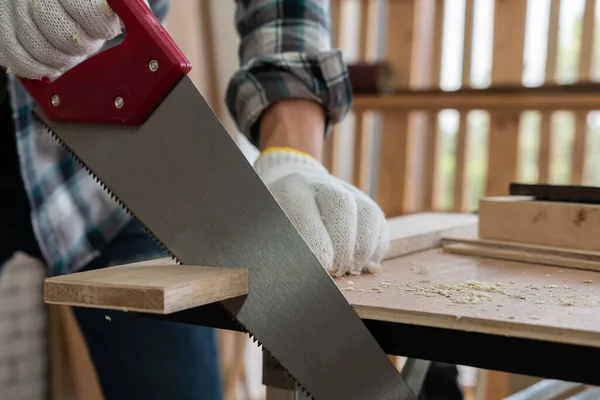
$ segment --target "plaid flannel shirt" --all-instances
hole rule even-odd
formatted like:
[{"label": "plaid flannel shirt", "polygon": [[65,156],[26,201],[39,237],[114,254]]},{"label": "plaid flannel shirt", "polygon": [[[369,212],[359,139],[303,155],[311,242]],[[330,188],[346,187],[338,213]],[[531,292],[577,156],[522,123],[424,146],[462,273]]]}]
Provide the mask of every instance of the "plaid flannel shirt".
[{"label": "plaid flannel shirt", "polygon": [[[341,52],[331,48],[330,25],[327,0],[238,0],[235,21],[240,40],[239,54],[240,67],[231,79],[226,92],[226,103],[240,131],[256,145],[258,138],[256,123],[265,109],[277,100],[288,98],[302,98],[313,99],[321,103],[327,111],[328,122],[327,133],[332,125],[340,121],[351,108],[351,86]],[[15,131],[22,175],[32,210],[31,216],[35,233],[49,268],[50,276],[77,271],[98,255],[106,244],[114,239],[131,218],[43,128],[31,116],[33,102],[16,79],[9,75],[8,87],[14,114]],[[157,17],[163,22],[171,0],[149,0],[150,6]]]}]

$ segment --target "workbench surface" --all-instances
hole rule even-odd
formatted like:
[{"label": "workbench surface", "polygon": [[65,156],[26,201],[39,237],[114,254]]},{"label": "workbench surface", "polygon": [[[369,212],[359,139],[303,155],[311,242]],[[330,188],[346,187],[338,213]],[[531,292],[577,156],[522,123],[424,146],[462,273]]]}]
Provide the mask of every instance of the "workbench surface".
[{"label": "workbench surface", "polygon": [[366,319],[424,326],[596,347],[600,347],[600,319],[597,314],[600,303],[600,273],[580,270],[449,254],[438,248],[384,261],[382,274],[366,275],[336,279],[338,285],[362,318]]}]

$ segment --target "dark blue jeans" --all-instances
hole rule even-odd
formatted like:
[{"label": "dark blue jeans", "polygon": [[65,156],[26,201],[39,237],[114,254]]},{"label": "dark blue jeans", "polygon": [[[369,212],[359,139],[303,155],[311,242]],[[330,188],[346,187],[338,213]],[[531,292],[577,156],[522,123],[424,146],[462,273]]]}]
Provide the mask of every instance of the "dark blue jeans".
[{"label": "dark blue jeans", "polygon": [[[150,319],[135,313],[82,308],[74,308],[75,315],[87,342],[106,400],[222,400],[220,369],[216,333],[214,329]],[[163,257],[162,251],[136,222],[132,222],[103,252],[101,256],[87,266],[87,270],[144,259]],[[5,203],[0,209],[0,268],[18,250],[37,258],[42,259],[30,222],[27,208],[20,203],[19,209],[8,211]],[[110,315],[110,321],[105,317]]]}]

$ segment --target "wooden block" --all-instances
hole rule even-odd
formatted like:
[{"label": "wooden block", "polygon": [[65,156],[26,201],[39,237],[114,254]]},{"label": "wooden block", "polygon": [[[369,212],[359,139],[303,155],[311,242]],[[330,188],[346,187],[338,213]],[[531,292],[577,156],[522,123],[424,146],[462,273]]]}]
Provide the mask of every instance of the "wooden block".
[{"label": "wooden block", "polygon": [[161,259],[65,275],[46,279],[44,285],[44,298],[46,303],[153,313],[167,314],[247,294],[249,274],[247,269],[240,269],[175,265],[169,260]]},{"label": "wooden block", "polygon": [[576,203],[536,201],[532,196],[507,196],[505,197],[486,197],[481,199],[479,205],[479,237],[486,239],[535,244],[593,251],[600,251],[600,205]]}]

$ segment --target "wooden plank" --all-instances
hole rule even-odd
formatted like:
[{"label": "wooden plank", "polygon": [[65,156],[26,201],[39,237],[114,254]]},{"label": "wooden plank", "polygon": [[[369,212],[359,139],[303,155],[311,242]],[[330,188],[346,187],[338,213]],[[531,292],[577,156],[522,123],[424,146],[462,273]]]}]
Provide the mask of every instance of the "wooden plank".
[{"label": "wooden plank", "polygon": [[[370,189],[371,157],[373,145],[373,129],[374,117],[370,111],[359,111],[355,113],[355,127],[353,169],[353,181],[354,185],[364,192],[370,194]],[[376,46],[380,1],[378,0],[361,0],[360,7],[360,32],[358,36],[359,42],[359,59],[365,61],[372,61],[376,55]]]},{"label": "wooden plank", "polygon": [[[340,141],[339,136],[340,126],[338,123],[332,130],[324,143],[323,154],[323,164],[333,175],[338,176],[340,175],[340,164],[341,160],[340,149]],[[331,26],[331,32],[333,48],[340,48],[341,44],[342,22],[342,0],[331,0],[329,3],[329,11]]]},{"label": "wooden plank", "polygon": [[[378,203],[389,217],[397,216],[405,213],[410,190],[407,186],[410,169],[409,151],[411,131],[407,112],[386,110],[381,113],[381,138],[377,184],[378,190],[376,197]],[[405,88],[410,87],[413,68],[413,46],[415,31],[416,2],[410,1],[393,1],[387,3],[386,40],[385,58],[396,72],[398,85]]]},{"label": "wooden plank", "polygon": [[600,251],[600,205],[577,203],[535,201],[533,197],[525,196],[507,196],[481,198],[479,205],[479,234],[481,238],[561,247],[593,251]]},{"label": "wooden plank", "polygon": [[440,249],[434,249],[385,261],[381,275],[364,275],[343,280],[336,280],[347,298],[362,318],[506,336],[596,347],[600,347],[600,321],[597,317],[597,307],[600,302],[600,273],[523,263],[446,254]]},{"label": "wooden plank", "polygon": [[[367,95],[356,95],[352,108],[357,111],[372,110],[385,112],[418,110],[425,111],[439,111],[445,109],[452,109],[462,111],[478,110],[519,112],[526,110],[554,111],[559,110],[600,110],[600,100],[596,94],[591,93],[570,93],[567,88],[563,93],[553,93],[547,94],[538,92],[534,90],[510,93],[491,93],[485,89],[469,91],[440,92],[411,92],[377,96]],[[509,181],[514,180],[514,176],[505,183],[507,187]]]},{"label": "wooden plank", "polygon": [[448,253],[492,258],[502,260],[506,260],[548,265],[567,268],[572,268],[600,272],[600,252],[593,256],[587,256],[576,253],[564,252],[557,250],[546,251],[544,248],[537,248],[533,247],[525,248],[520,248],[517,246],[499,246],[476,242],[472,244],[468,243],[444,243],[443,250]]},{"label": "wooden plank", "polygon": [[[558,40],[561,0],[551,0],[550,8],[547,47],[545,77],[545,83],[555,83],[556,79],[558,44]],[[540,143],[538,153],[538,166],[539,170],[538,177],[538,181],[542,183],[549,183],[550,173],[550,156],[552,149],[551,133],[552,131],[552,117],[553,113],[550,111],[546,111],[541,114],[540,137]]]},{"label": "wooden plank", "polygon": [[[439,152],[440,154],[440,143],[438,131],[438,110],[428,113],[428,120],[425,134],[426,138],[426,143],[423,190],[423,205],[426,210],[431,210],[438,209],[440,205],[440,185],[441,173]],[[434,19],[432,30],[433,40],[431,55],[430,87],[440,89],[441,77],[441,64],[443,45],[443,39],[445,11],[444,2],[439,0],[435,2]]]},{"label": "wooden plank", "polygon": [[441,246],[443,236],[472,235],[477,233],[477,216],[473,214],[445,213],[433,213],[418,213],[389,219],[388,223],[390,235],[390,244],[384,259],[389,259]]},{"label": "wooden plank", "polygon": [[[592,77],[593,69],[594,40],[596,11],[596,0],[586,0],[584,10],[579,63],[579,81],[590,81]],[[587,156],[586,152],[587,144],[588,127],[587,120],[589,112],[585,111],[575,113],[575,136],[573,142],[573,150],[571,159],[572,167],[572,173],[571,182],[577,184],[583,184],[586,176],[586,164]]]},{"label": "wooden plank", "polygon": [[76,399],[84,400],[103,400],[104,396],[99,379],[96,373],[87,344],[71,307],[65,306],[59,306],[64,329],[67,351],[72,372],[72,377],[76,395]]},{"label": "wooden plank", "polygon": [[202,43],[205,49],[204,60],[204,67],[208,76],[208,84],[209,88],[208,92],[209,104],[218,118],[222,120],[226,117],[223,109],[224,107],[221,90],[219,86],[218,57],[216,47],[217,42],[214,32],[214,20],[213,15],[212,0],[205,0],[200,2],[200,17],[202,29]]},{"label": "wooden plank", "polygon": [[[248,288],[248,271],[244,269],[217,268],[176,265],[170,257],[66,275],[45,279],[44,296],[46,303],[166,314],[247,294]],[[384,258],[396,257],[440,246],[443,235],[457,234],[468,235],[477,231],[476,215],[444,213],[423,213],[389,219],[390,245]]]},{"label": "wooden plank", "polygon": [[[493,84],[506,83],[521,83],[524,57],[525,27],[528,1],[518,0],[504,0],[495,2],[492,77]],[[490,131],[488,143],[488,162],[487,169],[488,173],[485,191],[487,195],[503,195],[507,193],[508,185],[517,175],[520,113],[507,111],[490,114]]]},{"label": "wooden plank", "polygon": [[[464,111],[459,113],[459,122],[456,143],[456,157],[455,161],[456,165],[455,172],[453,190],[453,210],[456,212],[464,211],[465,207],[466,189],[466,172],[468,141],[468,117],[469,113]],[[473,47],[474,4],[474,0],[465,0],[465,19],[463,41],[464,47],[463,51],[462,70],[462,86],[466,87],[471,85],[471,63]]]},{"label": "wooden plank", "polygon": [[107,268],[55,277],[46,279],[44,285],[44,298],[46,303],[154,313],[166,314],[247,294],[248,288],[248,269],[237,269],[194,266],[186,266],[170,264],[162,259]]},{"label": "wooden plank", "polygon": [[479,237],[477,232],[470,232],[465,230],[462,232],[450,232],[442,234],[442,246],[451,243],[462,243],[507,249],[527,251],[533,252],[538,251],[545,253],[568,257],[575,259],[582,259],[595,260],[600,259],[600,252],[596,251],[585,250],[570,248],[518,242],[488,239]]}]

